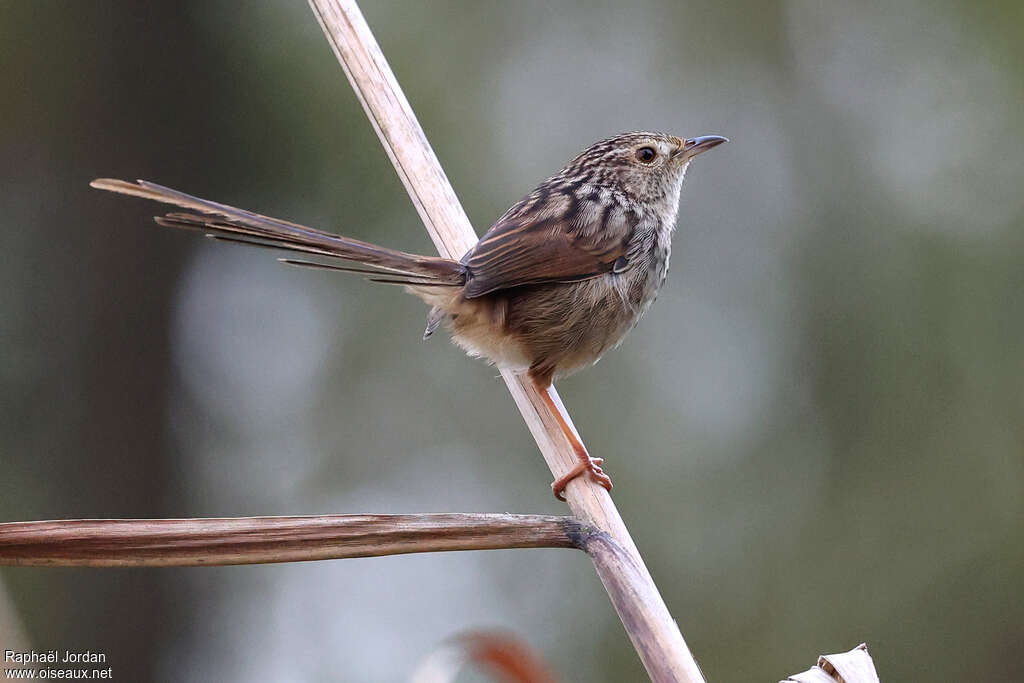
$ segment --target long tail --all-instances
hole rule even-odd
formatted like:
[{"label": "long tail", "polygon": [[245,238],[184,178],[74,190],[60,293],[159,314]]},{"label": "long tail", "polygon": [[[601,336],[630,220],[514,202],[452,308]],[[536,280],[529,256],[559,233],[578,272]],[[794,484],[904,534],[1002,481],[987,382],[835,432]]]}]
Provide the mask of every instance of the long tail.
[{"label": "long tail", "polygon": [[117,179],[96,179],[89,184],[94,188],[153,200],[181,207],[197,213],[171,213],[154,219],[159,225],[202,232],[216,239],[290,251],[323,258],[363,264],[372,268],[363,268],[291,258],[279,260],[292,265],[366,274],[373,281],[421,287],[448,286],[455,287],[463,285],[466,278],[464,266],[454,260],[411,254],[311,228],[195,197],[142,179],[135,184]]}]

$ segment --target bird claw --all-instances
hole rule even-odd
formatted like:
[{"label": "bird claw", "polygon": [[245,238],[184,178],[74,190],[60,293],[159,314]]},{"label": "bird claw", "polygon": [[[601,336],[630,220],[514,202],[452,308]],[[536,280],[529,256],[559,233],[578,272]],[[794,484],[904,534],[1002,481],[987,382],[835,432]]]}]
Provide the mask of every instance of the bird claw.
[{"label": "bird claw", "polygon": [[604,462],[603,458],[592,458],[587,456],[586,460],[582,460],[567,473],[553,482],[551,485],[555,498],[565,503],[564,491],[568,482],[585,473],[589,474],[591,479],[609,491],[613,488],[612,481],[600,466]]}]

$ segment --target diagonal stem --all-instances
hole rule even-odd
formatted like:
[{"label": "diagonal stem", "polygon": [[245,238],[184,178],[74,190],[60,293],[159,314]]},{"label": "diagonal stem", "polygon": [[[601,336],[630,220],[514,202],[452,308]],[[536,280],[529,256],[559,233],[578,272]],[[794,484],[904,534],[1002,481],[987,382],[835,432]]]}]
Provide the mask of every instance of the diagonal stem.
[{"label": "diagonal stem", "polygon": [[[477,236],[355,0],[308,0],[317,19],[440,254],[457,259],[476,243]],[[652,680],[703,683],[704,678],[659,593],[608,492],[589,478],[579,477],[568,483],[566,498],[575,516],[605,533],[618,552],[629,559],[630,572],[612,575],[626,565],[619,563],[594,563],[608,591],[626,581],[625,599],[612,600]],[[553,388],[550,395],[561,415],[554,414],[532,383],[506,370],[501,373],[510,391],[556,480],[577,465],[577,458],[568,439],[558,425],[559,417],[571,426],[572,421]]]}]

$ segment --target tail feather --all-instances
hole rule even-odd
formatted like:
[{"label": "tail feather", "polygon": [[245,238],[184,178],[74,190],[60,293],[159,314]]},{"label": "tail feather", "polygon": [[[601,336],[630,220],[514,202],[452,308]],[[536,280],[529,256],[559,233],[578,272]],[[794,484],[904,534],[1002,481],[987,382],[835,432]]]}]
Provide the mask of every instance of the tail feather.
[{"label": "tail feather", "polygon": [[[94,188],[152,200],[181,207],[197,213],[173,212],[154,220],[162,226],[203,232],[214,238],[358,263],[372,267],[367,273],[383,277],[370,279],[392,283],[421,286],[440,285],[460,286],[466,281],[465,267],[455,260],[411,254],[258,214],[196,197],[150,182],[139,180],[136,184],[114,179],[97,179],[90,184]],[[308,261],[284,260],[296,265],[360,272],[360,270]]]},{"label": "tail feather", "polygon": [[424,276],[406,275],[399,272],[342,266],[292,258],[279,258],[278,261],[285,264],[305,268],[318,269],[371,275],[365,279],[373,282],[414,286],[449,287],[459,287],[461,283],[446,282],[428,278]]},{"label": "tail feather", "polygon": [[[202,233],[210,238],[222,241],[281,250],[285,250],[333,258],[340,258],[336,252],[302,243],[299,239],[291,238],[283,242],[281,238],[267,236],[263,233],[219,220],[212,220],[198,215],[170,213],[163,217],[155,217],[154,220],[158,225]],[[383,271],[391,270],[376,266]]]}]

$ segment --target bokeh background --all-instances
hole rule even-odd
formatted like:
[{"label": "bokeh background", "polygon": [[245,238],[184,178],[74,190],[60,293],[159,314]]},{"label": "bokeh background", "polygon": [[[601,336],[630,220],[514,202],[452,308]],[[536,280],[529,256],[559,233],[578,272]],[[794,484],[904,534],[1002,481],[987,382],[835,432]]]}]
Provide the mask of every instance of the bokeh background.
[{"label": "bokeh background", "polygon": [[[671,276],[655,307],[621,349],[559,387],[576,423],[616,481],[616,501],[709,681],[772,681],[808,667],[816,656],[868,641],[882,678],[891,681],[994,680],[1020,668],[1024,632],[1024,314],[1024,5],[1018,2],[779,0],[655,2],[375,2],[363,9],[478,231],[591,141],[631,128],[729,136],[733,141],[694,162],[685,188]],[[566,512],[549,494],[549,474],[497,374],[439,339],[420,342],[426,308],[397,290],[342,276],[281,268],[268,254],[160,230],[149,219],[158,207],[89,190],[93,177],[147,178],[203,196],[401,248],[429,252],[431,245],[310,12],[302,2],[47,3],[0,2],[0,518],[161,517],[440,511]],[[117,681],[403,681],[443,639],[466,628],[503,627],[528,639],[567,681],[641,681],[642,669],[586,557],[575,552],[538,550],[431,555],[241,568],[94,571],[5,569],[0,574],[0,647],[89,648],[107,653]]]}]

